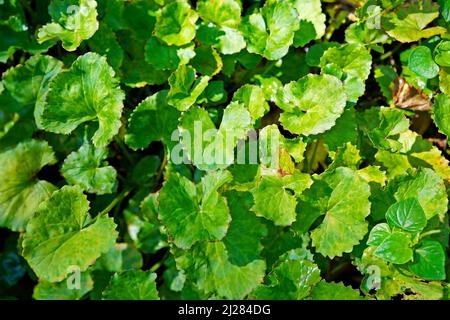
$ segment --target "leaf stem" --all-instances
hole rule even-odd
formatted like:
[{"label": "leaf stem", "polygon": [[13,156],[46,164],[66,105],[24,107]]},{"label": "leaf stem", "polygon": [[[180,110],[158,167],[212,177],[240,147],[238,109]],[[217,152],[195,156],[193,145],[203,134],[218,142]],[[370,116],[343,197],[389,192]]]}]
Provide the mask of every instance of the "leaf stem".
[{"label": "leaf stem", "polygon": [[114,140],[116,140],[115,141],[119,147],[121,151],[127,159],[133,166],[135,165],[135,161],[134,160],[131,156],[123,142],[121,138],[117,136],[116,136]]},{"label": "leaf stem", "polygon": [[380,55],[380,60],[384,60],[388,58],[398,51],[401,47],[401,44],[396,45],[392,50],[391,50],[387,52],[381,56]]},{"label": "leaf stem", "polygon": [[109,212],[131,192],[131,189],[127,189],[123,191],[112,200],[110,204],[97,215],[97,217],[102,216],[109,213]]},{"label": "leaf stem", "polygon": [[313,142],[313,151],[310,159],[307,159],[307,172],[309,173],[311,170],[312,169],[311,164],[315,161],[317,150],[318,150],[319,140],[317,140]]},{"label": "leaf stem", "polygon": [[156,177],[156,183],[158,183],[162,177],[165,168],[168,162],[168,154],[166,148],[164,148],[164,152],[163,159],[161,163],[160,168],[158,170]]},{"label": "leaf stem", "polygon": [[170,251],[167,251],[161,259],[152,266],[149,270],[151,272],[156,272],[154,271],[158,270],[168,257]]},{"label": "leaf stem", "polygon": [[435,234],[437,234],[441,232],[441,230],[431,230],[429,231],[428,231],[420,235],[420,239],[425,238],[423,237],[429,236]]}]

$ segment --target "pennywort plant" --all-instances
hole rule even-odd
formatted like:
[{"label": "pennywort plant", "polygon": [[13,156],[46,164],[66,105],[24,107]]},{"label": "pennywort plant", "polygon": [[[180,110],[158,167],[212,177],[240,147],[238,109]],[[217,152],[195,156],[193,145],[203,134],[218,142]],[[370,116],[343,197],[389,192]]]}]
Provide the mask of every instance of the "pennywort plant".
[{"label": "pennywort plant", "polygon": [[446,0],[194,0],[0,0],[0,283],[0,298],[76,299],[448,299],[450,226],[448,221],[450,105],[450,2]]}]

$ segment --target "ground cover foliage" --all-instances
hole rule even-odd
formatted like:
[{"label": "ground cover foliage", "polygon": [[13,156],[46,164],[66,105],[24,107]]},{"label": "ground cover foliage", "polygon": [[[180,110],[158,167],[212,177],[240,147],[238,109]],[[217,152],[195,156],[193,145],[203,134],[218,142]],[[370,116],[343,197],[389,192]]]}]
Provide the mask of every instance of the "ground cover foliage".
[{"label": "ground cover foliage", "polygon": [[[10,299],[448,299],[449,245],[448,201],[450,178],[448,139],[450,127],[450,2],[446,0],[269,0],[265,1],[229,0],[0,0],[0,275],[0,298]],[[242,150],[255,150],[242,160],[235,156]],[[198,126],[211,134],[198,137]]]}]

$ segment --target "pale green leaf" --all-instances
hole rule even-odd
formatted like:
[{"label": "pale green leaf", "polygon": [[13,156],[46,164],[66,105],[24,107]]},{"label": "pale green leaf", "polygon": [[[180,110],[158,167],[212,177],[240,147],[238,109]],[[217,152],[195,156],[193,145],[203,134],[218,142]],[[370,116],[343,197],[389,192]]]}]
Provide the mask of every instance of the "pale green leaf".
[{"label": "pale green leaf", "polygon": [[221,240],[225,235],[231,219],[228,206],[225,199],[217,190],[231,180],[231,174],[225,170],[221,172],[211,173],[204,177],[198,187],[186,178],[177,174],[171,174],[160,191],[159,199],[160,203],[159,208],[159,217],[166,227],[168,232],[176,246],[185,249],[189,248],[198,241],[211,240]]},{"label": "pale green leaf", "polygon": [[438,5],[430,0],[426,0],[420,3],[418,2],[407,2],[396,10],[389,13],[383,16],[381,21],[383,27],[390,36],[401,42],[406,43],[417,41],[423,38],[427,38],[444,33],[446,28],[436,26],[427,28],[427,25],[439,16],[439,9]]},{"label": "pale green leaf", "polygon": [[331,257],[340,256],[346,252],[351,252],[354,246],[360,242],[368,231],[368,224],[365,218],[370,214],[370,204],[369,200],[370,190],[368,183],[358,176],[356,172],[348,168],[340,167],[333,171],[325,174],[322,178],[314,183],[300,198],[298,206],[299,214],[297,218],[299,225],[305,224],[307,229],[320,215],[326,215],[318,227],[313,230],[311,234],[312,243],[318,252],[325,256]]},{"label": "pale green leaf", "polygon": [[194,104],[196,100],[205,89],[207,87],[210,76],[202,76],[197,78],[196,71],[192,66],[180,65],[176,71],[169,77],[169,81],[170,89],[168,93],[167,100],[168,104],[176,108],[181,111],[185,111]]},{"label": "pale green leaf", "polygon": [[287,54],[290,46],[293,43],[294,33],[299,28],[297,11],[293,8],[292,4],[287,1],[282,1],[270,0],[265,2],[264,6],[257,12],[245,17],[241,25],[241,30],[247,43],[247,50],[252,53],[260,54],[269,60],[276,60],[281,58]]},{"label": "pale green leaf", "polygon": [[195,246],[192,250],[185,252],[183,256],[177,258],[177,263],[185,272],[188,278],[196,284],[198,288],[206,293],[215,294],[219,297],[229,299],[242,299],[246,296],[261,283],[265,273],[266,266],[264,260],[255,260],[243,266],[237,266],[229,261],[228,254],[224,244],[220,242],[208,242]]},{"label": "pale green leaf", "polygon": [[195,24],[198,18],[197,12],[193,11],[187,1],[182,0],[178,0],[166,4],[161,10],[157,16],[154,32],[155,36],[169,45],[181,46],[190,42],[194,39],[196,32]]},{"label": "pale green leaf", "polygon": [[[347,99],[350,102],[356,103],[360,97],[365,93],[365,83],[370,73],[372,61],[371,55],[365,47],[357,44],[346,44],[339,47],[332,47],[326,50],[320,61],[320,65],[323,73],[334,75],[343,81]],[[330,96],[334,96],[331,93]]]},{"label": "pale green leaf", "polygon": [[112,218],[102,215],[93,220],[88,213],[89,203],[86,197],[78,187],[64,186],[61,190],[55,191],[49,199],[41,205],[27,226],[22,245],[23,249],[23,255],[39,278],[52,282],[62,281],[70,272],[71,268],[76,267],[81,271],[85,271],[99,257],[113,246],[118,234],[115,230],[116,226]]},{"label": "pale green leaf", "polygon": [[49,13],[52,18],[52,22],[45,25],[39,29],[37,34],[38,42],[42,43],[49,40],[61,40],[64,48],[69,51],[74,51],[79,47],[82,41],[91,38],[97,30],[99,25],[97,19],[97,2],[94,0],[52,0],[49,6]]},{"label": "pale green leaf", "polygon": [[80,147],[80,149],[70,154],[65,160],[60,171],[69,184],[73,185],[77,185],[84,191],[91,193],[101,194],[114,193],[117,187],[117,173],[115,167],[109,166],[105,160],[108,156],[108,150],[101,148],[96,148],[87,142]]},{"label": "pale green leaf", "polygon": [[107,63],[105,58],[93,53],[87,53],[76,60],[70,69],[57,75],[51,82],[42,108],[41,125],[45,130],[56,133],[69,134],[81,124],[90,121],[98,121],[98,128],[92,139],[96,147],[106,146],[118,131],[121,124],[120,118],[123,106],[124,95],[119,86],[118,80],[114,77],[115,73]]},{"label": "pale green leaf", "polygon": [[32,217],[40,203],[46,200],[56,188],[51,183],[38,179],[37,175],[44,166],[55,163],[56,161],[52,148],[44,141],[31,140],[19,144],[12,149],[10,149],[0,154],[0,162],[2,165],[2,173],[0,176],[0,225],[11,229],[15,231],[23,231],[28,221]]},{"label": "pale green leaf", "polygon": [[285,111],[280,115],[280,120],[283,127],[293,133],[305,135],[306,136],[321,133],[333,127],[336,121],[344,111],[346,98],[342,84],[336,77],[328,75],[314,75],[310,74],[296,81],[291,82],[278,91],[276,99],[276,104]]},{"label": "pale green leaf", "polygon": [[125,271],[126,272],[116,273],[112,278],[110,283],[103,293],[104,299],[109,300],[159,300],[158,292],[156,286],[156,274],[149,271],[135,270]]}]

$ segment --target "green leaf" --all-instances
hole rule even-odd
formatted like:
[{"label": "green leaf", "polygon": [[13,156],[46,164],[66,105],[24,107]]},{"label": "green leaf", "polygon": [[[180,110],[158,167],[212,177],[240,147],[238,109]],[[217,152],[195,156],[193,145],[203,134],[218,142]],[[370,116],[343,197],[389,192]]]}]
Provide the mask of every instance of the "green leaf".
[{"label": "green leaf", "polygon": [[382,16],[382,26],[390,36],[399,41],[405,43],[417,41],[423,38],[427,38],[446,32],[445,28],[436,26],[436,27],[425,28],[430,23],[439,16],[438,5],[430,0],[426,0],[420,3],[417,2],[406,3],[394,11]]},{"label": "green leaf", "polygon": [[177,109],[167,104],[167,89],[156,93],[142,101],[133,111],[129,119],[128,124],[127,133],[125,137],[125,141],[127,145],[134,149],[142,149],[148,147],[152,141],[163,141],[167,146],[171,146],[172,142],[172,134],[177,128],[180,113]]},{"label": "green leaf", "polygon": [[347,44],[339,47],[332,47],[326,50],[320,61],[320,66],[322,69],[322,73],[334,75],[343,81],[347,99],[350,102],[356,103],[360,97],[365,93],[365,83],[371,71],[372,57],[368,50],[363,46],[356,44]]},{"label": "green leaf", "polygon": [[378,246],[386,239],[391,235],[391,230],[388,225],[388,224],[384,223],[380,223],[380,224],[375,225],[370,232],[369,237],[367,241],[367,244],[373,246]]},{"label": "green leaf", "polygon": [[33,216],[40,203],[46,200],[56,188],[51,183],[37,179],[37,174],[44,166],[55,163],[56,161],[52,148],[44,141],[32,140],[20,143],[12,149],[10,149],[0,154],[0,162],[2,165],[2,173],[0,176],[0,226],[7,227],[15,231],[23,231],[30,218]]},{"label": "green leaf", "polygon": [[294,6],[297,11],[300,22],[299,30],[295,32],[294,41],[294,46],[296,47],[303,46],[310,42],[310,41],[320,39],[325,33],[326,24],[325,26],[326,15],[322,13],[321,2],[320,0],[292,0]]},{"label": "green leaf", "polygon": [[434,59],[438,65],[442,66],[443,67],[450,67],[450,41],[442,41],[435,47],[434,52]]},{"label": "green leaf", "polygon": [[190,42],[194,39],[196,32],[195,24],[198,18],[197,13],[191,9],[190,5],[185,0],[178,0],[169,3],[163,7],[159,13],[158,13],[154,31],[155,36],[166,43],[168,45],[182,46]]},{"label": "green leaf", "polygon": [[316,286],[315,286],[312,292],[311,297],[312,300],[362,300],[359,291],[355,290],[350,287],[348,287],[341,283],[325,282],[327,281],[323,280]]},{"label": "green leaf", "polygon": [[288,1],[282,1],[270,0],[265,2],[264,6],[257,12],[245,17],[241,25],[241,30],[247,43],[247,50],[251,53],[257,53],[269,60],[278,60],[287,54],[290,46],[293,43],[294,33],[299,28],[297,11],[293,7]]},{"label": "green leaf", "polygon": [[187,111],[194,103],[207,86],[210,79],[210,76],[202,76],[198,78],[196,76],[196,71],[192,66],[180,65],[176,71],[169,77],[169,81],[170,89],[167,98],[167,103],[181,111]]},{"label": "green leaf", "polygon": [[208,85],[203,92],[199,97],[197,101],[198,104],[203,104],[207,106],[213,106],[222,104],[226,102],[228,97],[227,92],[224,87],[224,82],[220,80],[213,80],[208,83]]},{"label": "green leaf", "polygon": [[117,273],[113,276],[112,280],[103,293],[104,299],[109,300],[159,300],[158,292],[156,286],[156,274],[149,271],[136,270],[124,271],[126,272]]},{"label": "green leaf", "polygon": [[218,192],[219,188],[231,180],[231,174],[225,171],[214,173],[210,173],[203,177],[199,187],[184,177],[177,174],[171,174],[160,191],[159,200],[159,217],[166,227],[168,232],[176,246],[184,249],[188,249],[198,241],[211,240],[219,240],[224,237],[229,226],[231,220],[228,207],[225,198]]},{"label": "green leaf", "polygon": [[234,150],[237,145],[239,140],[246,138],[248,131],[252,129],[252,120],[249,112],[242,103],[232,102],[229,106],[225,108],[219,129],[217,130],[207,111],[198,107],[193,107],[183,114],[180,123],[179,127],[182,139],[181,143],[189,160],[201,170],[211,170],[224,169],[234,163],[235,157]]},{"label": "green leaf", "polygon": [[449,137],[450,137],[450,97],[445,94],[440,94],[435,97],[433,108],[433,119],[440,131]]},{"label": "green leaf", "polygon": [[382,163],[387,170],[389,177],[391,178],[404,175],[415,166],[420,166],[433,168],[440,177],[445,180],[450,180],[450,168],[446,159],[442,156],[442,152],[430,142],[423,139],[415,132],[408,130],[399,134],[397,144],[401,145],[401,148],[396,153],[383,150],[378,150],[375,156],[376,160]]},{"label": "green leaf", "polygon": [[242,34],[239,30],[233,28],[225,27],[220,28],[210,23],[206,24],[202,23],[197,31],[197,37],[199,41],[206,45],[210,45],[218,49],[219,52],[225,55],[229,55],[237,53],[241,51],[246,45],[244,38]]},{"label": "green leaf", "polygon": [[176,70],[180,62],[180,58],[178,54],[179,50],[176,46],[169,46],[162,43],[155,37],[151,37],[148,41],[145,48],[145,60],[159,70]]},{"label": "green leaf", "polygon": [[90,193],[103,194],[112,193],[116,191],[117,185],[117,173],[114,167],[108,165],[105,160],[108,156],[108,150],[101,148],[96,148],[89,143],[85,143],[76,151],[71,153],[65,160],[60,171],[69,184],[74,185],[78,185],[82,190]]},{"label": "green leaf", "polygon": [[377,23],[380,17],[382,9],[378,6],[373,6],[374,8],[369,16],[360,18],[359,22],[352,23],[345,31],[345,38],[348,43],[356,43],[358,44],[367,45],[375,51],[383,53],[384,48],[377,45],[378,44],[387,42],[389,38],[382,28],[376,28]]},{"label": "green leaf", "polygon": [[104,24],[100,24],[99,30],[95,33],[93,37],[88,40],[88,44],[91,50],[101,55],[106,56],[108,62],[117,73],[122,64],[124,57],[124,51],[120,45],[117,38],[115,34],[110,27]]},{"label": "green leaf", "polygon": [[276,98],[276,104],[285,111],[280,115],[280,120],[283,127],[293,133],[305,135],[306,136],[321,133],[333,127],[336,121],[344,111],[346,98],[342,84],[336,77],[328,75],[314,75],[310,74],[295,82],[291,82],[278,91]]},{"label": "green leaf", "polygon": [[238,101],[244,104],[249,111],[252,118],[255,121],[263,116],[269,111],[269,106],[265,99],[264,92],[259,86],[248,84],[246,84],[240,88],[234,93],[233,97],[233,101]]},{"label": "green leaf", "polygon": [[420,232],[426,227],[427,221],[425,214],[419,202],[414,198],[410,198],[398,202],[390,206],[386,214],[386,219],[388,223],[391,227],[397,227],[409,232],[415,233],[416,232]]},{"label": "green leaf", "polygon": [[74,51],[79,47],[82,41],[91,38],[97,30],[99,25],[97,19],[97,2],[94,0],[52,0],[49,6],[49,13],[53,21],[45,25],[38,30],[37,38],[39,43],[54,39],[62,41],[62,46],[69,51]]},{"label": "green leaf", "polygon": [[375,255],[385,260],[395,264],[403,264],[413,259],[413,251],[411,247],[411,237],[409,234],[399,231],[393,231],[390,235],[385,238],[377,247],[377,248],[374,252]]},{"label": "green leaf", "polygon": [[393,97],[394,81],[398,76],[395,70],[392,66],[387,65],[383,65],[375,68],[375,78],[384,96],[389,104],[391,104]]},{"label": "green leaf", "polygon": [[125,243],[116,243],[110,250],[97,259],[95,264],[92,268],[95,270],[99,270],[111,272],[118,272],[142,268],[143,264],[143,259],[141,254],[136,248],[129,244]]},{"label": "green leaf", "polygon": [[93,289],[94,283],[93,279],[88,272],[83,272],[79,274],[79,280],[77,279],[78,275],[73,274],[69,276],[69,278],[60,282],[54,283],[42,280],[38,283],[34,289],[33,294],[33,298],[37,300],[76,300],[80,299]]},{"label": "green leaf", "polygon": [[284,226],[290,225],[295,221],[296,215],[295,210],[297,202],[293,192],[287,187],[286,179],[276,176],[263,176],[252,191],[255,204],[252,209],[257,216],[261,216],[274,222],[275,225]]},{"label": "green leaf", "polygon": [[220,72],[223,64],[220,56],[214,48],[210,47],[200,46],[195,49],[195,57],[192,59],[191,64],[200,74],[208,76],[213,76]]},{"label": "green leaf", "polygon": [[61,71],[62,67],[62,63],[58,60],[52,57],[43,55],[36,55],[27,60],[23,65],[19,65],[6,71],[3,76],[2,80],[6,88],[17,101],[24,105],[35,104],[38,99],[41,99],[48,89],[48,85],[51,79]]},{"label": "green leaf", "polygon": [[444,93],[448,95],[450,94],[450,68],[442,68],[440,69],[439,78],[439,87],[442,93]]},{"label": "green leaf", "polygon": [[380,185],[383,186],[386,184],[387,176],[386,178],[386,173],[378,166],[368,166],[364,168],[359,170],[358,169],[358,173],[362,178],[370,183],[372,182]]},{"label": "green leaf", "polygon": [[230,262],[227,251],[224,244],[220,242],[207,242],[194,247],[183,255],[177,258],[177,265],[183,269],[190,280],[195,283],[198,288],[206,293],[215,294],[226,299],[242,299],[246,296],[261,283],[264,276],[266,266],[264,260],[255,260],[243,266],[238,266]]},{"label": "green leaf", "polygon": [[313,262],[303,259],[296,259],[282,262],[277,265],[272,272],[268,275],[269,285],[260,285],[252,294],[252,296],[257,299],[268,300],[300,300],[306,298],[309,294],[314,285],[320,281],[320,269]]},{"label": "green leaf", "polygon": [[348,142],[355,146],[357,145],[358,135],[358,130],[356,118],[356,112],[354,108],[350,108],[344,110],[343,114],[336,120],[336,124],[329,130],[325,132],[323,136],[325,145],[329,151],[337,151],[338,148],[344,146]]},{"label": "green leaf", "polygon": [[450,22],[450,7],[449,3],[444,0],[437,0],[438,3],[440,7],[440,12],[445,21],[448,23]]},{"label": "green leaf", "polygon": [[115,230],[116,226],[112,218],[105,216],[98,216],[94,221],[88,213],[89,203],[79,187],[65,186],[59,190],[54,192],[50,198],[40,206],[36,213],[27,225],[26,231],[23,241],[23,255],[39,278],[52,282],[61,281],[66,277],[72,267],[76,266],[80,271],[84,271],[99,257],[113,246],[118,234]]},{"label": "green leaf", "polygon": [[440,243],[436,241],[430,240],[423,240],[415,249],[414,254],[414,258],[413,262],[409,266],[409,270],[413,272],[416,275],[427,280],[445,280],[446,278],[445,265],[446,255]]},{"label": "green leaf", "polygon": [[323,220],[318,227],[311,232],[312,243],[316,250],[324,256],[332,257],[339,256],[346,252],[350,252],[363,238],[367,232],[368,224],[365,219],[370,214],[370,204],[369,199],[370,191],[368,183],[361,178],[356,172],[348,168],[340,167],[333,171],[325,174],[317,181],[301,196],[298,205],[297,230],[303,223],[305,230],[309,229],[310,225],[320,216],[325,215]]},{"label": "green leaf", "polygon": [[398,140],[398,135],[407,131],[410,124],[403,111],[386,107],[373,107],[358,114],[359,129],[367,136],[370,144],[379,149],[384,149],[396,152],[402,148],[402,144]]},{"label": "green leaf", "polygon": [[239,2],[234,0],[218,0],[212,1],[206,0],[202,0],[197,2],[197,9],[198,13],[202,19],[207,23],[213,23],[219,26],[224,27],[235,28],[239,26],[241,18],[241,6]]},{"label": "green leaf", "polygon": [[359,151],[355,146],[348,142],[343,146],[338,148],[336,152],[331,152],[330,155],[333,159],[333,161],[327,169],[327,170],[331,170],[336,168],[340,166],[350,168],[354,170],[358,170],[361,162],[361,157]]},{"label": "green leaf", "polygon": [[250,210],[253,204],[253,200],[252,195],[248,192],[239,192],[234,190],[230,190],[225,194],[231,215],[231,222],[226,235],[223,241],[229,256],[229,261],[236,265],[243,266],[259,258],[259,252],[262,250],[261,239],[267,235],[267,229],[260,218],[257,218]]},{"label": "green leaf", "polygon": [[319,66],[320,66],[320,60],[323,55],[325,51],[332,47],[338,47],[339,45],[338,43],[334,42],[318,42],[311,46],[306,54],[306,61],[308,65],[312,67]]},{"label": "green leaf", "polygon": [[118,131],[121,124],[120,118],[123,106],[122,102],[124,95],[119,86],[118,80],[114,77],[115,73],[107,63],[105,58],[93,53],[87,53],[77,59],[69,70],[61,73],[52,80],[42,108],[41,125],[45,130],[56,133],[69,134],[81,124],[90,121],[98,121],[98,128],[92,139],[96,147],[106,146],[112,138]]},{"label": "green leaf", "polygon": [[437,76],[439,72],[439,66],[434,62],[431,51],[428,47],[424,46],[420,46],[413,49],[412,50],[409,56],[409,60],[408,65],[411,70],[421,76],[427,79],[431,79]]},{"label": "green leaf", "polygon": [[416,174],[400,177],[395,180],[391,180],[387,187],[389,193],[393,195],[397,201],[405,200],[409,198],[416,198],[424,211],[427,219],[428,220],[436,215],[441,216],[446,215],[448,200],[446,194],[446,189],[443,180],[433,170],[426,168],[421,168]]}]

